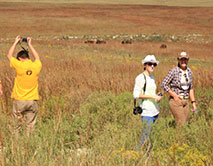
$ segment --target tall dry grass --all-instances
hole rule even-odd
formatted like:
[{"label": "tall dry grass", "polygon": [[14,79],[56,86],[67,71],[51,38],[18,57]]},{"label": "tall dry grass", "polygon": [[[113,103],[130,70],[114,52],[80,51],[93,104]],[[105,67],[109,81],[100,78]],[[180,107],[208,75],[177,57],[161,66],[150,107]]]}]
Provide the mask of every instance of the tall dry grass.
[{"label": "tall dry grass", "polygon": [[[143,43],[140,47],[139,42],[132,46],[120,47],[120,43],[113,43],[112,45],[104,46],[92,46],[84,45],[80,47],[77,45],[52,45],[46,48],[44,48],[38,45],[37,48],[40,53],[43,65],[39,80],[39,91],[42,102],[46,100],[51,96],[63,96],[68,100],[72,100],[75,104],[75,109],[78,109],[80,103],[81,103],[92,93],[98,91],[109,91],[118,94],[125,91],[132,91],[134,86],[135,77],[140,73],[143,72],[143,67],[141,61],[145,56],[148,51],[146,50],[152,50],[151,53],[155,54],[160,63],[155,70],[153,74],[154,74],[159,91],[161,91],[160,85],[166,75],[170,69],[177,65],[176,54],[177,49],[173,46],[165,51],[158,49],[159,44],[153,42],[154,46],[149,43]],[[205,56],[199,55],[199,49],[197,53],[192,52],[192,57],[189,62],[189,66],[193,72],[193,81],[195,89],[204,88],[211,88],[213,85],[213,77],[211,73],[213,72],[212,64],[210,54]],[[3,56],[0,65],[1,70],[0,77],[2,81],[4,90],[4,94],[2,98],[5,104],[3,110],[7,110],[10,103],[10,95],[13,87],[13,83],[15,75],[14,71],[9,66],[9,61]],[[151,47],[145,50],[142,48]],[[208,58],[208,56],[210,61],[204,60]],[[206,53],[209,53],[207,49]]]},{"label": "tall dry grass", "polygon": [[[40,96],[38,117],[35,134],[30,138],[26,140],[24,136],[17,140],[13,136],[12,119],[11,115],[12,105],[12,100],[10,96],[12,90],[15,73],[9,66],[9,62],[5,56],[1,55],[0,68],[1,68],[0,77],[3,84],[3,88],[4,94],[1,98],[0,113],[1,126],[0,135],[0,141],[1,147],[7,149],[2,151],[1,165],[61,165],[104,165],[160,165],[164,163],[169,164],[188,162],[187,160],[179,161],[181,155],[176,155],[177,160],[168,158],[168,154],[172,153],[169,147],[182,148],[182,144],[190,145],[193,148],[186,148],[183,154],[191,156],[195,156],[196,160],[203,164],[202,159],[208,164],[212,161],[210,156],[211,150],[211,144],[209,141],[212,137],[211,127],[212,91],[212,74],[213,70],[212,65],[211,48],[206,49],[206,56],[200,56],[199,53],[202,49],[197,47],[197,44],[193,45],[185,45],[188,52],[195,51],[191,54],[189,65],[193,72],[195,90],[198,107],[201,113],[196,117],[192,115],[190,118],[190,125],[182,131],[177,131],[172,124],[171,114],[167,114],[169,110],[166,96],[160,104],[161,118],[155,133],[154,148],[148,163],[144,149],[137,152],[134,149],[140,136],[140,118],[132,116],[132,92],[134,85],[135,78],[139,73],[143,72],[143,67],[141,61],[150,50],[150,54],[155,54],[160,63],[153,73],[155,77],[158,89],[161,92],[160,84],[170,69],[177,65],[176,54],[182,48],[179,43],[168,45],[169,49],[163,50],[159,49],[160,43],[152,43],[140,42],[127,46],[123,46],[118,42],[110,42],[105,45],[88,45],[81,43],[73,43],[69,41],[64,41],[60,42],[39,42],[34,44],[40,55],[43,66],[39,79],[39,92]],[[206,131],[200,135],[198,128]],[[170,138],[165,142],[163,141],[165,137]],[[200,142],[205,142],[205,144],[200,144]]]}]

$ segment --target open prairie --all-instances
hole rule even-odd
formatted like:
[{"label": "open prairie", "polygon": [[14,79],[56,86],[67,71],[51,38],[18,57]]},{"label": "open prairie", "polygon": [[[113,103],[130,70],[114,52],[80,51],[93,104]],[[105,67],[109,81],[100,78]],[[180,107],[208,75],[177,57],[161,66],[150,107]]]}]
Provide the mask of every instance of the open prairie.
[{"label": "open prairie", "polygon": [[[1,147],[0,156],[1,165],[188,165],[211,165],[213,161],[212,154],[212,146],[213,134],[212,130],[213,90],[213,12],[212,3],[208,1],[191,5],[187,4],[183,5],[170,3],[169,6],[158,6],[149,4],[143,5],[136,0],[134,5],[126,1],[114,4],[104,4],[102,0],[97,3],[85,1],[66,3],[69,1],[48,1],[44,3],[36,2],[0,2],[0,78],[2,82],[4,94],[0,99],[0,143]],[[161,115],[158,122],[153,131],[153,148],[148,159],[143,149],[136,151],[135,146],[140,138],[141,126],[140,117],[132,114],[133,103],[132,92],[136,76],[144,70],[141,61],[147,54],[154,54],[160,62],[153,74],[156,80],[158,91],[161,91],[160,84],[170,69],[178,64],[176,58],[179,51],[187,51],[190,56],[189,66],[193,72],[193,80],[199,114],[190,114],[189,124],[180,129],[175,127],[172,116],[168,107],[168,97],[165,93],[164,100],[159,103]],[[43,65],[39,80],[39,91],[40,95],[38,119],[35,132],[29,139],[24,136],[17,139],[12,136],[12,102],[11,95],[15,73],[10,67],[7,58],[7,53],[17,35],[32,37],[32,42],[39,54]],[[18,45],[16,53],[21,49]]]}]

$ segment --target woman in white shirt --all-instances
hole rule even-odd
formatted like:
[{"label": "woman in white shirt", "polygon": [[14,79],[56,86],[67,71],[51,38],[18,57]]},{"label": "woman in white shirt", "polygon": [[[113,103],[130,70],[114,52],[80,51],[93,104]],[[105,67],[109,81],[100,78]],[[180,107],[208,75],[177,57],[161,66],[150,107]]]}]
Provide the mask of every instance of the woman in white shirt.
[{"label": "woman in white shirt", "polygon": [[159,111],[157,102],[159,102],[162,98],[162,96],[157,95],[156,92],[156,86],[154,76],[152,75],[151,74],[159,63],[156,59],[154,55],[147,55],[143,61],[142,59],[142,64],[144,64],[144,72],[138,75],[135,80],[135,84],[133,94],[134,98],[139,100],[139,104],[143,111],[142,112],[141,116],[143,124],[147,125],[146,126],[142,131],[142,143],[143,143],[148,139],[150,131],[151,131],[151,126],[155,121],[158,117]]}]

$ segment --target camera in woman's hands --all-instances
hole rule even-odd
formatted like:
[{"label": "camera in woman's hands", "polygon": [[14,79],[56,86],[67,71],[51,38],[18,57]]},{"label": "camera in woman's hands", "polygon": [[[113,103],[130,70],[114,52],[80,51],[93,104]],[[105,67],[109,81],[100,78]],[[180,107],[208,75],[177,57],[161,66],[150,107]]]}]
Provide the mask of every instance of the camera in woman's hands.
[{"label": "camera in woman's hands", "polygon": [[158,93],[158,96],[163,96],[163,94],[162,93]]},{"label": "camera in woman's hands", "polygon": [[141,114],[143,111],[141,107],[139,106],[133,108],[133,113],[134,115]]}]

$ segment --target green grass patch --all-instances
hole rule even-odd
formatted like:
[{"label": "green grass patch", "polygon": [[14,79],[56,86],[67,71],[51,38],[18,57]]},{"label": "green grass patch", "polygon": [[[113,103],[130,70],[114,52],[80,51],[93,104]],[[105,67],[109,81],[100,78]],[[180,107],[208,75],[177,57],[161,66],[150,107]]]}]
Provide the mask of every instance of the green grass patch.
[{"label": "green grass patch", "polygon": [[[154,165],[157,163],[161,165],[173,165],[174,163],[180,165],[209,165],[212,163],[211,153],[212,145],[211,141],[212,139],[212,103],[211,99],[213,94],[211,89],[199,89],[196,94],[199,105],[200,114],[190,114],[190,121],[182,128],[177,128],[169,111],[167,105],[168,105],[167,98],[160,102],[160,116],[158,121],[154,124],[152,132],[152,142],[153,146],[149,158],[147,162],[145,145],[138,149],[135,148],[138,142],[141,138],[141,133],[142,125],[140,115],[136,116],[132,114],[133,101],[131,92],[124,92],[118,95],[108,92],[97,92],[93,93],[80,105],[80,109],[78,113],[69,112],[70,108],[66,106],[64,98],[53,98],[41,104],[40,112],[43,104],[47,105],[46,110],[47,114],[43,115],[39,114],[35,132],[28,139],[24,134],[24,130],[20,138],[15,138],[12,133],[12,119],[7,115],[1,115],[0,118],[1,125],[0,129],[1,147],[1,161],[6,165],[75,165],[83,164],[90,165],[139,165],[149,162],[150,165]],[[202,99],[205,93],[205,100]]]}]

